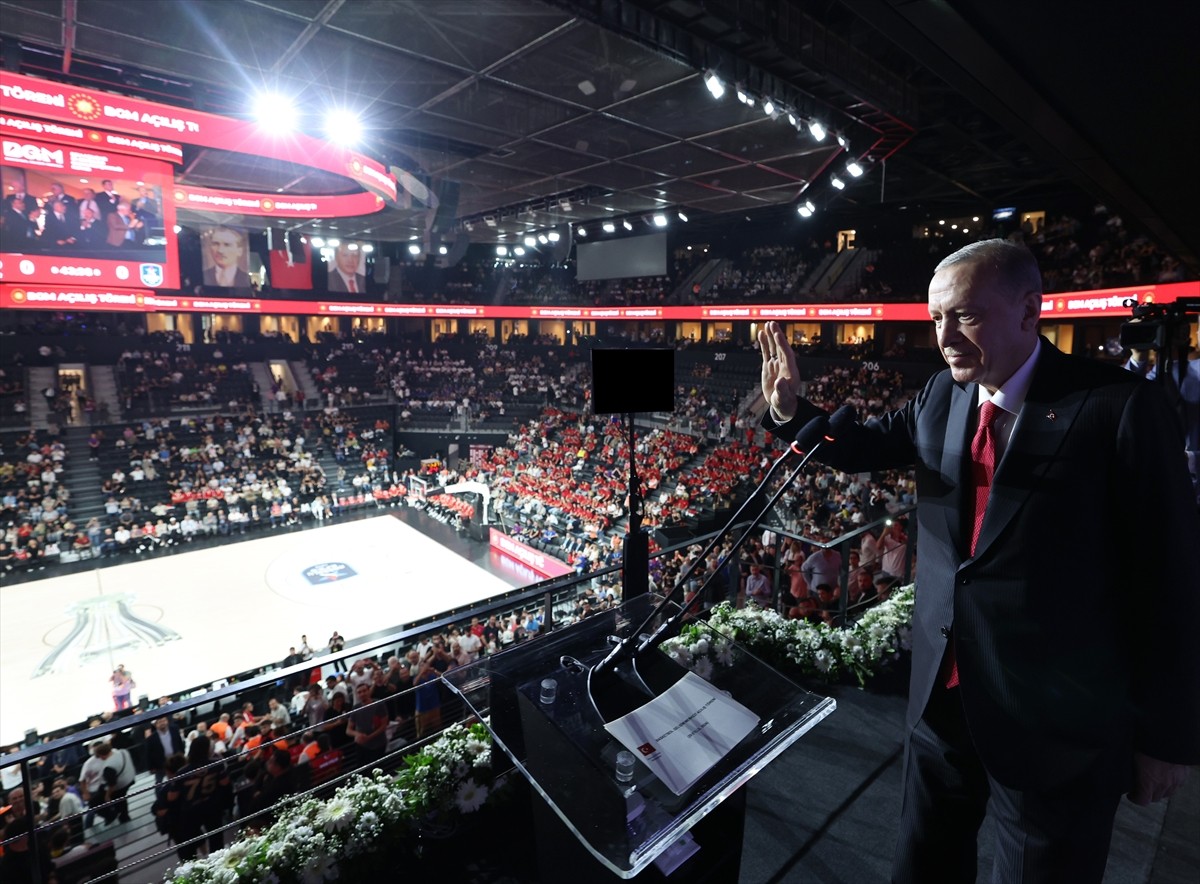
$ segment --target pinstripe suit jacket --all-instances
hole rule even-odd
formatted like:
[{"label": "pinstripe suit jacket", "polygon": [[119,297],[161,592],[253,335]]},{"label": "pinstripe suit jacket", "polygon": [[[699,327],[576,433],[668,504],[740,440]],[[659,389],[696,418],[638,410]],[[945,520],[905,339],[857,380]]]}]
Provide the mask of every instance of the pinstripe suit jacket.
[{"label": "pinstripe suit jacket", "polygon": [[[975,555],[969,557],[970,528],[964,524],[964,495],[977,394],[975,384],[955,384],[947,370],[935,375],[906,407],[849,431],[823,455],[829,465],[855,471],[915,465],[918,497],[917,595],[908,717],[910,729],[918,722],[936,683],[949,632],[955,644],[965,716],[981,759],[993,777],[1012,788],[1051,787],[1100,764],[1116,788],[1128,781],[1132,749],[1178,764],[1200,761],[1200,536],[1177,420],[1157,386],[1118,368],[1063,354],[1043,339],[1031,387],[996,472]],[[782,427],[765,417],[767,428],[787,438],[818,412],[803,400],[796,416]]]}]

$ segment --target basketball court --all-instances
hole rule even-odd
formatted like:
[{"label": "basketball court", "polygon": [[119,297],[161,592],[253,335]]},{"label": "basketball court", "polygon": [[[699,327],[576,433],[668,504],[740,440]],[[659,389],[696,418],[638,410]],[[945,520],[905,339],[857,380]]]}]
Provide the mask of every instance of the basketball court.
[{"label": "basketball court", "polygon": [[527,575],[497,567],[486,551],[476,559],[493,565],[491,571],[449,549],[397,517],[383,516],[150,558],[54,578],[5,586],[0,593],[0,744],[20,741],[29,727],[45,733],[113,708],[109,676],[122,663],[137,682],[132,697],[169,695],[221,677],[280,662],[305,633],[314,651],[320,653],[334,628],[349,639],[371,635],[485,599],[530,581]]}]

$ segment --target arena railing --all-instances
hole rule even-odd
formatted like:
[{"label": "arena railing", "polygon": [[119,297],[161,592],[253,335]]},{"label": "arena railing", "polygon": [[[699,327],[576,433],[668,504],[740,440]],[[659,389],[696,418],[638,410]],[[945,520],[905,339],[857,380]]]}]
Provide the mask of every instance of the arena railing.
[{"label": "arena railing", "polygon": [[[214,719],[223,711],[236,712],[249,697],[257,698],[255,714],[265,714],[260,704],[275,691],[289,691],[292,681],[307,685],[315,668],[324,673],[339,665],[349,669],[357,659],[403,656],[418,640],[479,616],[484,621],[493,614],[543,608],[546,616],[541,633],[558,629],[555,613],[565,611],[586,584],[617,580],[620,568],[607,568],[569,578],[543,581],[385,633],[364,638],[343,652],[316,657],[294,666],[264,670],[256,676],[215,689],[203,684],[181,693],[181,699],[103,723],[68,736],[19,747],[4,757],[0,770],[7,781],[21,780],[0,797],[5,804],[23,803],[26,808],[35,807],[35,790],[54,778],[53,759],[65,751],[73,751],[77,759],[86,758],[89,745],[103,741],[131,751],[140,775],[126,795],[117,801],[95,803],[70,818],[33,825],[9,818],[0,843],[6,851],[21,852],[22,843],[28,845],[31,882],[47,880],[50,843],[57,829],[71,830],[69,844],[77,844],[91,817],[120,811],[119,801],[138,810],[141,820],[115,838],[106,834],[81,859],[69,861],[86,875],[74,880],[103,881],[154,867],[158,876],[175,863],[172,853],[207,840],[214,833],[206,832],[180,844],[170,844],[144,809],[153,804],[158,784],[146,776],[145,736],[164,715],[194,725],[200,711]],[[389,744],[383,755],[361,762],[353,750],[327,757],[318,768],[311,768],[303,794],[327,794],[351,776],[377,767],[394,770],[405,755],[438,736],[444,727],[467,719],[467,712],[450,691],[441,692],[441,716],[436,728],[420,728],[415,713],[389,728]],[[790,534],[778,525],[768,525],[778,541],[794,537],[813,547],[842,549],[842,617],[851,616],[845,605],[848,550],[865,532],[885,524],[883,518],[830,541]],[[225,816],[219,831],[227,842],[242,828],[268,823],[272,807],[239,807],[237,813]],[[244,773],[255,761],[244,751],[224,758],[232,781],[245,787]],[[416,706],[414,687],[375,702],[389,705],[389,721],[397,706]],[[669,546],[654,555],[662,557],[705,544],[717,531]],[[302,723],[283,737],[295,741],[314,728]],[[783,595],[776,575],[775,605]],[[274,695],[282,703],[290,705],[290,697]],[[908,509],[893,514],[890,519],[908,514]]]}]

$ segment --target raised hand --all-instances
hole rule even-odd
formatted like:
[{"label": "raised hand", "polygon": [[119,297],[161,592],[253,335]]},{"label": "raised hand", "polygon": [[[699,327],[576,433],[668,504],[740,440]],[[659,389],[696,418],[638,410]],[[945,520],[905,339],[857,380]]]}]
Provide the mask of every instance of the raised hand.
[{"label": "raised hand", "polygon": [[778,323],[771,320],[757,333],[762,357],[761,383],[763,395],[770,406],[773,418],[781,422],[792,419],[797,409],[797,395],[798,377],[795,354]]}]

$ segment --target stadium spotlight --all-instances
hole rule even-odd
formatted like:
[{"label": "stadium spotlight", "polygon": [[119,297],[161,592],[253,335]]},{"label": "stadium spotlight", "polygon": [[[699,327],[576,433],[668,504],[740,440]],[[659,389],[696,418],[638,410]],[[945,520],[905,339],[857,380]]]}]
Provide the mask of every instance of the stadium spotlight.
[{"label": "stadium spotlight", "polygon": [[535,248],[537,244],[537,240],[534,236],[530,235],[523,238],[524,245],[530,248]]},{"label": "stadium spotlight", "polygon": [[836,136],[836,140],[839,145],[842,149],[849,150],[849,143],[848,139],[844,134],[838,133]]},{"label": "stadium spotlight", "polygon": [[348,147],[358,144],[362,135],[362,126],[358,115],[352,111],[342,108],[331,110],[326,116],[325,133],[329,140],[340,145]]},{"label": "stadium spotlight", "polygon": [[324,238],[315,236],[311,240],[311,245],[314,247],[319,249],[324,247],[326,244]]},{"label": "stadium spotlight", "polygon": [[179,234],[182,230],[183,229],[180,225],[176,224],[174,225],[173,226],[173,230],[175,234]]},{"label": "stadium spotlight", "polygon": [[544,234],[539,234],[537,237],[537,242],[543,245],[548,244],[548,237]]},{"label": "stadium spotlight", "polygon": [[518,257],[524,256],[526,252],[524,246],[515,246],[512,253]]},{"label": "stadium spotlight", "polygon": [[612,221],[607,221],[603,223],[602,229],[606,233],[611,233],[615,232],[615,225]]},{"label": "stadium spotlight", "polygon": [[845,185],[844,181],[835,175],[831,179],[831,184],[835,189],[840,190],[844,189]]},{"label": "stadium spotlight", "polygon": [[290,98],[278,93],[262,93],[254,100],[253,111],[254,116],[261,127],[268,130],[274,135],[284,135],[289,133],[295,128],[297,121],[297,113],[295,107]]},{"label": "stadium spotlight", "polygon": [[576,235],[581,238],[586,238],[587,234],[586,228],[582,226],[576,227]]},{"label": "stadium spotlight", "polygon": [[826,136],[826,129],[818,120],[814,119],[809,122],[809,132],[814,139],[818,141],[823,141]]},{"label": "stadium spotlight", "polygon": [[359,244],[355,242],[351,242],[347,244],[347,249],[350,251],[359,251]]},{"label": "stadium spotlight", "polygon": [[506,246],[502,245],[498,245],[496,248],[496,254],[501,257],[507,256],[508,250]]},{"label": "stadium spotlight", "polygon": [[550,231],[547,235],[548,240],[553,243],[559,241],[561,237],[560,233],[557,231]]},{"label": "stadium spotlight", "polygon": [[736,96],[738,101],[744,104],[749,104],[751,101],[748,96],[741,87],[738,87],[736,91]]},{"label": "stadium spotlight", "polygon": [[370,254],[374,252],[374,248],[373,244],[368,243],[362,245],[361,248],[362,252],[366,254]]},{"label": "stadium spotlight", "polygon": [[408,245],[408,251],[411,255],[416,256],[420,254],[421,250],[420,246],[416,243]]},{"label": "stadium spotlight", "polygon": [[852,160],[846,165],[846,170],[852,177],[860,177],[865,173],[863,168],[856,160]]},{"label": "stadium spotlight", "polygon": [[653,216],[653,222],[656,227],[662,228],[667,226],[668,220],[664,214],[658,213]]},{"label": "stadium spotlight", "polygon": [[622,223],[625,230],[628,231],[632,231],[633,227],[632,223],[628,220],[624,220]]},{"label": "stadium spotlight", "polygon": [[768,98],[764,100],[763,109],[765,115],[772,116],[776,114],[776,109],[772,100]]},{"label": "stadium spotlight", "polygon": [[681,222],[688,223],[688,216],[682,211],[678,211],[677,216]]},{"label": "stadium spotlight", "polygon": [[713,71],[709,71],[705,77],[704,82],[714,99],[719,99],[724,95],[725,87],[723,83],[717,75]]},{"label": "stadium spotlight", "polygon": [[331,248],[337,248],[340,244],[340,240],[335,238],[331,238],[326,241],[326,245]]},{"label": "stadium spotlight", "polygon": [[438,249],[439,255],[444,255],[448,254],[448,247],[444,245],[440,245]]},{"label": "stadium spotlight", "polygon": [[796,117],[793,112],[788,112],[787,117],[789,123],[793,128],[798,127],[798,121]]},{"label": "stadium spotlight", "polygon": [[800,215],[805,218],[810,217],[815,213],[815,205],[810,201],[806,201],[805,203],[799,206],[797,210]]}]

